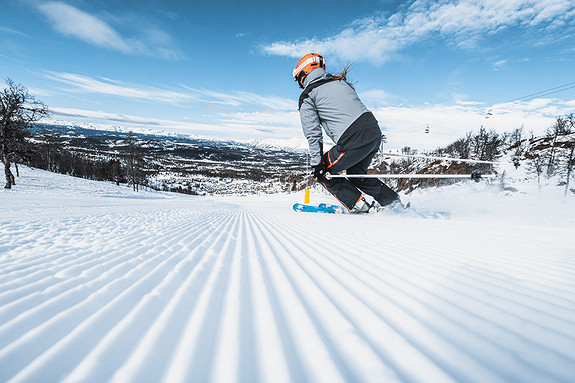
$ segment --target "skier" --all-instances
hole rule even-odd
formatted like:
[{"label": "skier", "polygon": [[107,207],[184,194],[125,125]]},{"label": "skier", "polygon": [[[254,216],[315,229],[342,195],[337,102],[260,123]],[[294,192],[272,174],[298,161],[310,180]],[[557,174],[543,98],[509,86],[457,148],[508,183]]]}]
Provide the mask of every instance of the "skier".
[{"label": "skier", "polygon": [[[335,178],[329,179],[325,178],[326,171],[333,174],[346,170],[346,174],[367,174],[367,169],[381,142],[382,134],[376,119],[360,100],[352,84],[348,82],[346,77],[349,66],[338,76],[326,73],[324,58],[316,53],[309,53],[301,58],[293,72],[293,78],[303,90],[299,100],[299,109],[302,128],[309,146],[314,177],[352,213],[367,213],[373,205],[368,204],[361,191],[371,196],[382,206],[402,206],[398,194],[378,179],[370,178]],[[329,151],[323,153],[322,128],[335,144]]]}]

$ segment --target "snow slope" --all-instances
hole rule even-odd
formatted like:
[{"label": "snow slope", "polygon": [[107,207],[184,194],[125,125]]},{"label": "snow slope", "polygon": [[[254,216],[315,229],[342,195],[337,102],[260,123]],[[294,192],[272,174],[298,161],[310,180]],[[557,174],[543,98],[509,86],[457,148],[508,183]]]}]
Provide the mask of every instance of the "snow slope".
[{"label": "snow slope", "polygon": [[[363,216],[293,213],[291,205],[304,199],[301,194],[245,197],[207,198],[151,192],[135,193],[126,188],[24,168],[14,190],[0,192],[0,382],[517,382],[575,382],[575,207],[573,194],[563,198],[562,190],[552,187],[539,189],[531,183],[516,182],[514,192],[502,191],[499,185],[469,183],[415,193],[405,199],[420,207],[452,211],[451,220],[428,220],[382,214]],[[317,192],[311,202],[333,202],[332,198]]]}]

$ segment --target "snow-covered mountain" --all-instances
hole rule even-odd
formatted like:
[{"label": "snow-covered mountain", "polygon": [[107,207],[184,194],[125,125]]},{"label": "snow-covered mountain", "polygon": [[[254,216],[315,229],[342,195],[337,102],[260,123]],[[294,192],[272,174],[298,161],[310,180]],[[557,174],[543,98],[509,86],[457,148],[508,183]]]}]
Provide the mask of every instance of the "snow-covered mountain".
[{"label": "snow-covered mountain", "polygon": [[177,133],[164,130],[157,130],[146,128],[128,128],[118,125],[90,123],[86,122],[57,120],[51,120],[44,125],[52,129],[56,128],[60,130],[64,129],[68,130],[72,129],[125,134],[131,133],[139,135],[150,136],[156,136],[160,138],[176,138],[193,141],[199,141],[216,145],[235,145],[251,147],[262,149],[284,150],[291,151],[307,151],[307,142],[303,137],[287,139],[261,139],[239,140],[233,140],[212,136],[203,136],[188,134]]},{"label": "snow-covered mountain", "polygon": [[[420,189],[401,198],[419,209],[450,211],[451,220],[429,220],[382,213],[359,216],[295,213],[290,205],[303,201],[303,193],[234,197],[202,197],[143,190],[137,193],[124,185],[86,180],[24,167],[13,189],[0,191],[0,382],[497,382],[572,382],[575,375],[575,235],[575,198],[553,179],[524,179],[524,169],[511,167],[504,181],[474,183],[470,181],[440,188]],[[311,203],[337,202],[318,189],[312,193]]]}]

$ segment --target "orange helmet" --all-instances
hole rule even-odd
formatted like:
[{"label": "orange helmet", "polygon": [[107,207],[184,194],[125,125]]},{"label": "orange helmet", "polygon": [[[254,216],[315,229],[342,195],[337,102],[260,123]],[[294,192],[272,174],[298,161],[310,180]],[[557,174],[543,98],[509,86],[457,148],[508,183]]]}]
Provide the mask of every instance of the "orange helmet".
[{"label": "orange helmet", "polygon": [[309,53],[302,57],[298,62],[295,69],[293,71],[293,77],[303,89],[303,81],[306,76],[313,70],[320,67],[325,69],[325,62],[322,56],[316,53]]}]

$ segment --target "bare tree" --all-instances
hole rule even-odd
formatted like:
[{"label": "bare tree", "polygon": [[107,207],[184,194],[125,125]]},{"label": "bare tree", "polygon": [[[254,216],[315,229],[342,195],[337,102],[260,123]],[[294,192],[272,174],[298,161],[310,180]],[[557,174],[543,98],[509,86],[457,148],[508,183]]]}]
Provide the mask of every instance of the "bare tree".
[{"label": "bare tree", "polygon": [[472,146],[476,156],[480,160],[493,161],[500,151],[503,142],[498,133],[493,130],[487,131],[482,125],[478,133],[478,134],[472,137]]},{"label": "bare tree", "polygon": [[139,191],[139,185],[142,177],[141,164],[142,162],[140,149],[139,149],[135,140],[133,132],[129,132],[126,139],[126,154],[125,158],[126,162],[126,171],[128,180],[128,184],[132,185],[134,191]]},{"label": "bare tree", "polygon": [[557,117],[555,124],[546,130],[546,137],[551,140],[551,146],[548,160],[547,165],[547,175],[548,177],[552,176],[555,172],[555,167],[557,160],[557,155],[556,157],[558,147],[557,142],[558,138],[565,135],[570,134],[573,127],[573,115],[562,117]]},{"label": "bare tree", "polygon": [[566,165],[567,169],[566,176],[566,183],[565,188],[564,195],[566,195],[569,188],[570,180],[573,168],[575,165],[575,158],[574,154],[575,150],[575,142],[571,147],[569,151],[569,156],[568,154]]},{"label": "bare tree", "polygon": [[575,131],[575,114],[571,114],[566,116],[558,118],[556,123],[557,129],[561,131],[561,141],[556,144],[561,152],[557,156],[561,158],[560,162],[562,166],[561,173],[565,174],[565,195],[569,189],[570,180],[572,175],[573,168],[575,165],[575,139],[574,135]]},{"label": "bare tree", "polygon": [[472,132],[468,132],[465,137],[466,138],[461,138],[457,140],[448,146],[446,147],[445,151],[453,156],[465,159],[468,159],[471,153],[471,148]]},{"label": "bare tree", "polygon": [[4,171],[6,178],[6,183],[5,188],[10,189],[15,183],[15,178],[11,171],[11,163],[17,161],[24,151],[26,144],[25,138],[30,127],[43,118],[48,116],[49,112],[47,106],[33,97],[23,85],[17,84],[10,79],[6,79],[7,88],[0,91],[0,158],[4,165]]},{"label": "bare tree", "polygon": [[529,158],[528,167],[529,169],[537,174],[538,185],[540,188],[541,184],[541,175],[543,171],[543,163],[544,159],[538,154],[540,153],[534,153],[527,158]]},{"label": "bare tree", "polygon": [[522,155],[525,148],[522,144],[523,138],[523,126],[520,127],[522,128],[518,128],[512,131],[508,136],[508,143],[510,148],[515,150],[514,151],[514,155],[515,157],[519,157]]}]

